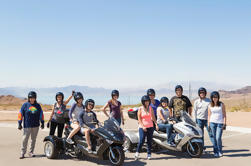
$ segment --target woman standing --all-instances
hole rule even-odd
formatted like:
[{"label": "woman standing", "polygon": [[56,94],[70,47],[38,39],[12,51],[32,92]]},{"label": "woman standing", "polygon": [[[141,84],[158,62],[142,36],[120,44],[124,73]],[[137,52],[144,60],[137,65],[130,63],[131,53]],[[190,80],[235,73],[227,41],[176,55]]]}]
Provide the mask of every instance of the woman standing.
[{"label": "woman standing", "polygon": [[[41,129],[45,128],[44,127],[44,117],[42,109],[40,105],[41,104],[38,104],[36,100],[37,96],[36,92],[32,91],[28,93],[28,102],[24,103],[22,106],[20,111],[18,115],[18,129],[21,130],[24,126],[23,133],[22,146],[21,150],[21,154],[20,159],[23,159],[25,156],[27,148],[27,144],[30,136],[31,136],[31,145],[29,153],[29,157],[35,157],[34,152],[35,145],[37,136],[39,129],[40,123],[41,121]],[[23,122],[23,127],[22,124],[22,120]]]},{"label": "woman standing", "polygon": [[[118,122],[120,126],[121,125],[121,121],[124,126],[124,120],[123,113],[121,107],[121,103],[122,102],[118,101],[119,95],[119,91],[117,90],[113,90],[111,94],[112,98],[112,99],[108,101],[103,108],[103,111],[104,113],[108,118],[111,117],[115,118],[117,122]],[[111,108],[110,109],[110,116],[108,115],[106,111],[107,107]]]},{"label": "woman standing", "polygon": [[150,105],[151,100],[150,100],[149,96],[146,95],[142,97],[141,100],[143,106],[139,107],[137,115],[138,115],[139,131],[139,137],[140,137],[139,141],[135,155],[135,159],[136,161],[139,157],[139,154],[145,141],[145,137],[147,137],[147,158],[148,160],[151,159],[151,155],[152,139],[154,130],[153,121],[156,127],[156,130],[158,130],[158,127],[154,113],[154,111]]},{"label": "woman standing", "polygon": [[225,129],[226,125],[226,116],[225,105],[219,100],[220,98],[219,92],[215,91],[211,93],[211,101],[210,105],[208,109],[208,127],[209,125],[213,135],[214,157],[222,157],[223,153],[222,152],[222,137],[223,129]]},{"label": "woman standing", "polygon": [[61,138],[62,138],[63,128],[64,130],[65,117],[64,117],[66,109],[66,106],[72,98],[74,93],[74,91],[72,91],[72,95],[65,101],[64,100],[64,94],[61,92],[56,93],[56,102],[53,106],[51,115],[47,124],[48,129],[50,126],[50,131],[49,135],[54,135],[55,133],[56,127],[57,129],[58,137]]}]

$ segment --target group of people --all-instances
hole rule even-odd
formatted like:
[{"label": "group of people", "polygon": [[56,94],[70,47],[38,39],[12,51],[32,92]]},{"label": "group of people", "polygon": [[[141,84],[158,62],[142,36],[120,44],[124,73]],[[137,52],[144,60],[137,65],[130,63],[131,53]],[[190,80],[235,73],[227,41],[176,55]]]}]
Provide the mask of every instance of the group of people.
[{"label": "group of people", "polygon": [[[147,139],[147,159],[151,159],[151,150],[153,134],[154,130],[159,130],[167,133],[167,144],[171,146],[176,146],[171,137],[171,134],[173,129],[174,119],[179,122],[181,115],[181,111],[187,111],[191,117],[194,110],[196,122],[203,132],[205,126],[207,128],[210,139],[214,147],[214,153],[215,157],[222,157],[222,132],[226,125],[226,113],[224,104],[220,101],[220,97],[219,93],[215,91],[211,93],[210,99],[206,97],[207,93],[206,88],[200,88],[198,91],[199,99],[196,100],[193,107],[188,97],[183,95],[183,89],[181,85],[177,85],[175,88],[176,96],[172,97],[169,103],[168,97],[163,97],[159,100],[155,99],[156,94],[154,89],[148,89],[146,95],[142,96],[141,101],[142,105],[138,110],[138,124],[140,138],[135,155],[135,159],[139,159],[139,155],[146,137]],[[68,116],[70,120],[70,124],[73,129],[66,140],[70,144],[74,144],[72,138],[76,133],[80,132],[85,135],[88,146],[88,152],[92,154],[90,137],[90,133],[94,132],[96,126],[99,122],[97,116],[93,110],[95,106],[95,101],[92,99],[88,99],[84,102],[83,93],[72,91],[72,95],[65,100],[63,92],[58,92],[55,97],[56,101],[52,108],[52,111],[48,121],[47,126],[50,130],[49,135],[54,135],[57,128],[57,136],[62,137],[65,121],[66,106],[73,97],[75,101],[71,107]],[[31,145],[29,153],[29,157],[34,157],[34,150],[39,127],[44,128],[44,117],[42,108],[37,102],[37,96],[36,92],[32,91],[28,93],[28,101],[22,105],[18,115],[18,129],[23,131],[23,136],[20,160],[24,158],[27,150],[27,145],[29,137],[31,136]],[[119,95],[119,90],[113,90],[111,94],[111,98],[104,106],[102,110],[107,117],[113,117],[118,123],[118,125],[125,124],[125,120],[123,114],[120,101],[118,101]],[[110,111],[108,114],[106,111],[109,106]]]},{"label": "group of people", "polygon": [[210,99],[206,97],[207,91],[204,87],[199,88],[198,93],[199,98],[194,102],[193,108],[191,102],[187,96],[183,95],[183,88],[181,85],[177,85],[175,88],[176,95],[171,98],[170,103],[167,97],[162,97],[159,102],[155,97],[155,93],[154,89],[147,89],[147,95],[143,96],[141,100],[142,104],[138,111],[139,134],[140,138],[135,155],[136,161],[139,157],[139,154],[144,143],[146,136],[147,138],[147,159],[151,159],[151,151],[153,132],[155,130],[160,130],[166,132],[167,136],[167,144],[170,146],[176,146],[172,140],[171,135],[173,128],[173,124],[180,121],[181,115],[181,111],[187,111],[191,117],[193,112],[195,117],[196,122],[201,129],[203,133],[203,143],[204,151],[206,148],[204,145],[204,127],[206,127],[208,131],[209,137],[213,145],[214,157],[222,157],[223,154],[222,149],[222,135],[223,131],[226,127],[226,112],[224,103],[220,101],[220,95],[218,91],[213,91],[210,96]]},{"label": "group of people", "polygon": [[[66,140],[66,142],[70,144],[74,144],[72,138],[76,133],[80,132],[84,134],[86,138],[88,146],[88,152],[92,154],[91,148],[90,133],[94,132],[94,130],[99,122],[95,113],[92,111],[95,106],[95,101],[92,99],[87,99],[84,103],[84,98],[82,93],[78,92],[72,91],[72,95],[67,98],[67,100],[64,100],[64,94],[61,92],[56,93],[55,97],[56,101],[52,108],[51,114],[47,123],[47,128],[50,128],[49,135],[54,135],[57,128],[57,136],[61,138],[66,121],[65,115],[66,111],[66,106],[73,97],[75,101],[69,111],[68,116],[70,121],[70,125],[73,129]],[[24,158],[27,150],[27,145],[29,137],[31,136],[31,145],[29,153],[28,152],[29,157],[34,157],[34,151],[36,140],[37,135],[39,130],[39,125],[44,130],[44,116],[43,111],[41,107],[37,102],[37,96],[36,92],[32,91],[28,95],[28,101],[23,104],[18,114],[18,129],[21,130],[23,129],[23,135],[20,160]],[[102,110],[107,117],[115,118],[119,125],[124,124],[124,119],[121,107],[121,103],[122,102],[118,101],[119,95],[119,90],[113,90],[111,94],[111,99],[105,105]],[[110,108],[110,113],[108,114],[105,109]]]}]

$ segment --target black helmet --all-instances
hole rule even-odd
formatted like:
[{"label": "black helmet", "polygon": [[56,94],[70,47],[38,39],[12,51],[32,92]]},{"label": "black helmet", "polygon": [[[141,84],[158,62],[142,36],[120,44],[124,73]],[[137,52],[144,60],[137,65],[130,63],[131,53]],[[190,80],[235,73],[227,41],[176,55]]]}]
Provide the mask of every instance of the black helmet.
[{"label": "black helmet", "polygon": [[112,90],[111,94],[112,98],[114,96],[119,96],[119,91],[117,90]]},{"label": "black helmet", "polygon": [[177,91],[177,89],[181,89],[181,91],[183,91],[183,87],[181,85],[177,85],[175,88],[175,91]]},{"label": "black helmet", "polygon": [[163,97],[160,99],[160,103],[165,102],[165,103],[169,103],[169,99],[167,97]]},{"label": "black helmet", "polygon": [[57,97],[60,96],[62,96],[62,102],[64,99],[64,94],[61,92],[57,92],[55,97],[57,102]]},{"label": "black helmet", "polygon": [[74,95],[74,100],[77,102],[78,99],[83,99],[84,100],[83,94],[80,92],[75,92]]},{"label": "black helmet", "polygon": [[145,104],[145,102],[148,101],[150,102],[151,101],[149,96],[148,95],[144,95],[143,97],[142,95],[141,102],[144,106]]},{"label": "black helmet", "polygon": [[200,97],[200,93],[203,91],[205,94],[206,96],[207,94],[207,90],[203,87],[202,87],[198,89],[198,94]]},{"label": "black helmet", "polygon": [[211,100],[212,100],[214,96],[218,97],[218,99],[220,99],[220,95],[219,92],[215,91],[213,91],[210,96]]},{"label": "black helmet", "polygon": [[88,103],[92,103],[94,108],[95,104],[95,101],[92,99],[87,99],[85,102],[85,106],[87,109]]},{"label": "black helmet", "polygon": [[35,98],[36,100],[37,96],[36,92],[32,91],[31,90],[28,94],[28,98]]},{"label": "black helmet", "polygon": [[155,95],[155,90],[151,88],[152,89],[148,89],[147,92],[148,97],[150,95]]}]

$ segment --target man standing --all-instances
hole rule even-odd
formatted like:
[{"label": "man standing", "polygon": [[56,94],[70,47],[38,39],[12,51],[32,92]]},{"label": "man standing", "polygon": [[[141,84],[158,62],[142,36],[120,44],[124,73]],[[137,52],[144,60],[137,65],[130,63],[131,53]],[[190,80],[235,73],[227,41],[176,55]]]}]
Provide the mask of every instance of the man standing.
[{"label": "man standing", "polygon": [[182,110],[188,112],[191,117],[192,109],[192,105],[188,97],[183,95],[183,87],[181,85],[177,85],[175,88],[176,96],[172,97],[169,104],[171,118],[172,116],[174,117],[179,121],[180,121],[181,113]]},{"label": "man standing", "polygon": [[213,135],[212,134],[208,129],[208,107],[210,104],[210,99],[206,97],[207,93],[207,90],[205,88],[201,87],[200,89],[199,87],[198,93],[199,99],[195,100],[194,105],[194,111],[196,122],[201,129],[202,130],[203,138],[203,146],[204,150],[206,149],[204,145],[204,127],[206,127],[211,141],[213,139]]}]

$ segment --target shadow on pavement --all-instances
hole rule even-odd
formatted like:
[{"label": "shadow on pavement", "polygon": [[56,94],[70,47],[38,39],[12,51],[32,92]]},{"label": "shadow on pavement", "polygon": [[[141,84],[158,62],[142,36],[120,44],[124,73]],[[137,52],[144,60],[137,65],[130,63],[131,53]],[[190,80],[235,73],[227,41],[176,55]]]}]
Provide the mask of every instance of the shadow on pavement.
[{"label": "shadow on pavement", "polygon": [[[250,157],[251,155],[251,153],[237,153],[240,152],[250,152],[250,150],[246,149],[240,149],[238,150],[235,149],[231,150],[223,150],[223,156],[232,157]],[[234,153],[232,154],[227,154],[229,153]]]}]

